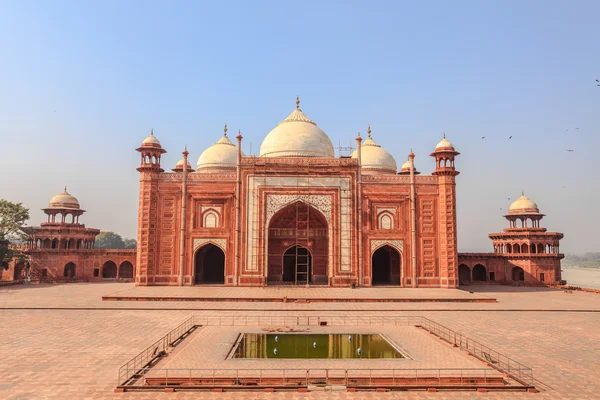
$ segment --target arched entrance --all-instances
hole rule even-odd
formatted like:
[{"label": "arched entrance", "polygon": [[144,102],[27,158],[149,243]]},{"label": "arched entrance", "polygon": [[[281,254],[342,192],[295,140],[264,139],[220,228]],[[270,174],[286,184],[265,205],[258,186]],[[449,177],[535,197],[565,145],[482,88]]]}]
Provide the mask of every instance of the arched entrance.
[{"label": "arched entrance", "polygon": [[486,269],[483,265],[479,264],[476,264],[473,268],[472,273],[472,277],[473,281],[486,281],[487,279],[487,273]]},{"label": "arched entrance", "polygon": [[467,265],[463,264],[460,264],[458,268],[459,284],[460,285],[467,285],[471,283],[471,273],[470,269]]},{"label": "arched entrance", "polygon": [[111,261],[107,261],[103,264],[102,271],[102,278],[108,279],[112,278],[113,279],[117,277],[117,266],[115,262]]},{"label": "arched entrance", "polygon": [[400,285],[400,253],[394,248],[388,245],[384,245],[375,251],[372,256],[371,274],[372,280],[372,286],[389,285]]},{"label": "arched entrance", "polygon": [[76,267],[75,263],[71,262],[68,262],[64,267],[64,271],[63,276],[71,279],[75,277]]},{"label": "arched entrance", "polygon": [[13,280],[17,280],[24,279],[27,277],[27,268],[30,264],[27,262],[23,261],[16,264],[14,270]]},{"label": "arched entrance", "polygon": [[120,264],[119,269],[119,278],[124,279],[133,279],[134,275],[134,269],[132,263],[128,261],[125,261]]},{"label": "arched entrance", "polygon": [[288,249],[283,256],[283,282],[291,284],[306,283],[312,283],[312,255],[308,249],[302,246],[296,245]]},{"label": "arched entrance", "polygon": [[225,255],[222,249],[211,243],[209,243],[197,249],[195,261],[195,284],[224,284],[225,280]]},{"label": "arched entrance", "polygon": [[512,272],[512,280],[515,281],[524,281],[524,271],[522,268],[518,267],[513,267]]},{"label": "arched entrance", "polygon": [[296,201],[275,213],[269,222],[268,233],[267,275],[269,284],[295,284],[299,285],[314,284],[328,284],[329,250],[329,231],[326,217],[317,209],[301,201]]}]

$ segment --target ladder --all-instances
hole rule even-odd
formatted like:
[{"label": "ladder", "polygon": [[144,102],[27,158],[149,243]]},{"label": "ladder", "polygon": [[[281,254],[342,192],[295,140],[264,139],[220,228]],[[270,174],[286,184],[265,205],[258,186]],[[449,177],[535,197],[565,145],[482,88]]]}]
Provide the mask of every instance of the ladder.
[{"label": "ladder", "polygon": [[295,274],[295,285],[308,285],[310,280],[310,259],[308,249],[304,246],[308,246],[309,236],[309,207],[305,204],[301,202],[297,202],[296,211],[296,246],[295,263],[296,267]]}]

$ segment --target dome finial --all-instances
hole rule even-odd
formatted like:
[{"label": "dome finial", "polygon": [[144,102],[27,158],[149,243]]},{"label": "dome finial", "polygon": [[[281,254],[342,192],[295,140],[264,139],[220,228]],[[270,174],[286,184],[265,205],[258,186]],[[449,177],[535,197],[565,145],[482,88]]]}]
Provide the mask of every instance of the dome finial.
[{"label": "dome finial", "polygon": [[224,125],[224,136],[227,136],[227,132],[228,130],[226,122]]},{"label": "dome finial", "polygon": [[300,110],[299,109],[299,106],[300,102],[299,97],[298,95],[296,98],[296,109]]},{"label": "dome finial", "polygon": [[357,138],[360,138],[361,136],[360,132],[357,133]]},{"label": "dome finial", "polygon": [[67,193],[67,187],[65,184],[64,192]]},{"label": "dome finial", "polygon": [[445,140],[446,136],[445,131],[443,134],[443,137]]},{"label": "dome finial", "polygon": [[150,135],[153,136],[154,136],[153,129],[152,127],[151,130],[151,131]]},{"label": "dome finial", "polygon": [[369,139],[370,137],[371,139],[371,130],[370,125],[369,123],[367,131]]},{"label": "dome finial", "polygon": [[524,196],[524,190],[522,188],[522,196]]}]

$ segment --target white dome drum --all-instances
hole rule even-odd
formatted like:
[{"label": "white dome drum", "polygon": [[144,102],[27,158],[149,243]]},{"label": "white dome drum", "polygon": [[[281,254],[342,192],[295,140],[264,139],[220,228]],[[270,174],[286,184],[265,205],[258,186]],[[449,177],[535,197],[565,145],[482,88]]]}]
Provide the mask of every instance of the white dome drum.
[{"label": "white dome drum", "polygon": [[237,164],[237,146],[230,141],[227,135],[227,125],[225,125],[223,136],[218,141],[203,152],[198,159],[197,164],[197,171],[210,168],[210,169],[235,168]]},{"label": "white dome drum", "polygon": [[261,145],[260,152],[260,157],[312,157],[331,158],[335,156],[333,144],[325,132],[318,127],[315,122],[305,116],[299,106],[299,100],[297,97],[296,104],[296,109],[266,136]]},{"label": "white dome drum", "polygon": [[[369,125],[368,130],[368,137],[361,145],[361,169],[366,172],[396,173],[397,165],[393,156],[374,141],[371,136],[371,130]],[[355,149],[351,155],[353,158],[357,158],[357,152]]]}]

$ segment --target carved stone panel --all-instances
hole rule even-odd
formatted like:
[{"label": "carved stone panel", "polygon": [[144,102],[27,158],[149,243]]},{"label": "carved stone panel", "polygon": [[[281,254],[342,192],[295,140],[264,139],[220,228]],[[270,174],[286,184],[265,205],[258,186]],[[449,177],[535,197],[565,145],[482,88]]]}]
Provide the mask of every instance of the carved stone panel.
[{"label": "carved stone panel", "polygon": [[203,245],[207,243],[211,243],[219,247],[225,252],[226,252],[227,239],[223,238],[196,238],[194,239],[193,240],[193,248],[194,252],[200,247]]},{"label": "carved stone panel", "polygon": [[377,249],[385,245],[389,245],[392,247],[396,248],[399,252],[403,253],[403,241],[401,240],[382,240],[376,239],[378,240],[371,240],[370,245],[371,253],[372,253]]}]

